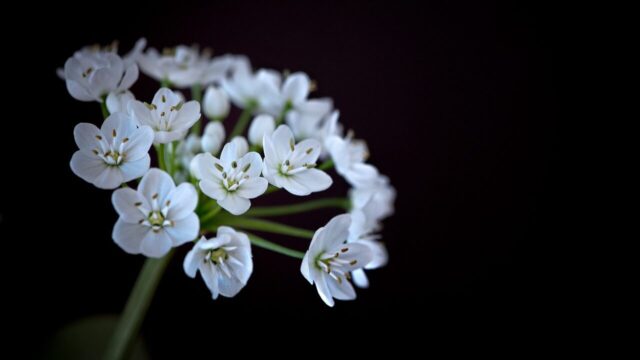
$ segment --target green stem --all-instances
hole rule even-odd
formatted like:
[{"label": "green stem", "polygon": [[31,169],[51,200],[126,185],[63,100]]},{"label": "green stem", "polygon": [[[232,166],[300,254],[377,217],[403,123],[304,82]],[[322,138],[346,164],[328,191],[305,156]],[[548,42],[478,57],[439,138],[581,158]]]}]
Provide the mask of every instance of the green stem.
[{"label": "green stem", "polygon": [[270,184],[269,185],[267,189],[264,194],[267,194],[275,192],[281,189],[277,187]]},{"label": "green stem", "polygon": [[264,217],[286,215],[300,213],[323,208],[338,208],[347,210],[349,207],[349,200],[345,198],[327,198],[323,199],[313,200],[297,204],[281,206],[254,207],[247,211],[244,215],[249,216],[253,216]]},{"label": "green stem", "polygon": [[234,137],[239,135],[243,133],[247,126],[251,117],[253,112],[257,106],[257,103],[253,102],[249,102],[239,117],[237,122],[234,128],[229,136],[229,139],[233,139]]},{"label": "green stem", "polygon": [[292,103],[289,101],[287,101],[285,105],[277,119],[276,120],[276,124],[275,122],[276,127],[284,122],[286,115],[293,107]]},{"label": "green stem", "polygon": [[160,82],[160,86],[163,88],[171,88],[171,81],[170,83],[169,79],[164,79]]},{"label": "green stem", "polygon": [[[191,98],[199,103],[202,104],[202,88],[201,84],[196,84],[192,86],[191,91]],[[201,131],[202,116],[200,119],[195,123],[191,129],[192,134],[200,135]]]},{"label": "green stem", "polygon": [[308,239],[313,238],[314,232],[309,230],[294,227],[266,220],[235,216],[228,216],[218,216],[213,223],[216,225],[224,225],[241,228],[241,229],[261,231],[273,233]]},{"label": "green stem", "polygon": [[247,234],[252,244],[259,247],[279,253],[285,255],[299,259],[304,259],[304,253],[302,252],[285,247],[269,241],[248,232]]},{"label": "green stem", "polygon": [[172,177],[173,177],[175,173],[177,168],[176,159],[176,152],[178,144],[178,141],[175,141],[171,143],[171,147],[169,157],[169,172]]},{"label": "green stem", "polygon": [[101,103],[100,102],[102,114],[104,119],[106,119],[110,114],[107,107],[106,102],[106,96]]},{"label": "green stem", "polygon": [[215,204],[215,206],[201,217],[200,219],[200,223],[203,224],[212,219],[220,212],[221,208],[218,204]]},{"label": "green stem", "polygon": [[138,334],[141,325],[160,280],[173,254],[173,250],[170,253],[159,259],[148,258],[145,263],[139,275],[115,330],[112,336],[104,358],[111,360],[123,359],[127,357]]},{"label": "green stem", "polygon": [[334,164],[333,160],[329,159],[325,161],[317,167],[320,170],[326,170],[331,169],[334,165]]},{"label": "green stem", "polygon": [[160,169],[164,170],[168,169],[166,168],[165,159],[165,144],[158,144],[156,147],[156,154],[157,156]]}]

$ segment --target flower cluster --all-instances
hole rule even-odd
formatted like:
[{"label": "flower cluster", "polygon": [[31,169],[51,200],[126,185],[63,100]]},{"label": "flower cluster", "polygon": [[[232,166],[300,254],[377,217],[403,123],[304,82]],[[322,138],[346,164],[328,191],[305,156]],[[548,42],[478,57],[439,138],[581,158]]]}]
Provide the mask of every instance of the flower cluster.
[{"label": "flower cluster", "polygon": [[[302,260],[300,272],[317,290],[322,300],[329,306],[334,306],[334,299],[351,300],[357,297],[353,285],[363,288],[370,284],[365,271],[385,266],[388,254],[380,239],[381,221],[394,213],[395,191],[388,179],[367,161],[369,152],[364,141],[354,138],[351,131],[345,132],[331,98],[311,98],[316,84],[304,72],[282,73],[268,69],[254,70],[246,56],[234,55],[211,56],[211,51],[187,46],[158,50],[146,47],[146,41],[142,38],[126,56],[118,55],[117,46],[84,48],[76,52],[58,72],[72,97],[81,101],[95,101],[101,105],[104,119],[101,124],[79,123],[73,131],[78,150],[71,156],[70,169],[82,179],[101,189],[112,189],[112,203],[119,217],[113,228],[113,241],[126,252],[162,259],[174,248],[187,243],[193,244],[183,263],[185,273],[192,278],[199,272],[215,300],[218,296],[233,297],[246,285],[253,271],[251,245],[258,246]],[[281,206],[252,206],[257,199],[275,191],[286,191],[296,198],[329,189],[335,180],[326,172],[332,168],[352,187],[347,197],[320,199]],[[336,216],[314,232],[271,221],[264,218],[314,210],[322,207],[336,207],[345,213]],[[249,232],[254,231],[310,238],[306,253],[284,247]],[[139,77],[139,70],[161,84],[151,100],[138,99],[130,90]],[[225,123],[232,112],[231,104],[242,110],[230,132],[225,129]],[[189,89],[190,100],[176,89]]]}]

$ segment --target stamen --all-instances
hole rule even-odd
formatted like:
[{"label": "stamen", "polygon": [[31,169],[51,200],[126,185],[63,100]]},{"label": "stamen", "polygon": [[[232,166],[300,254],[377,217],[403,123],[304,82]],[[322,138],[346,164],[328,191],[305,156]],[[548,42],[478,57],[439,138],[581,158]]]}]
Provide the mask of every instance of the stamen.
[{"label": "stamen", "polygon": [[358,260],[353,259],[355,260],[353,260],[348,263],[352,266],[356,265],[357,261]]},{"label": "stamen", "polygon": [[157,194],[159,193],[155,193],[152,195],[152,199],[155,200],[157,199],[159,195]]},{"label": "stamen", "polygon": [[247,172],[251,166],[251,163],[248,164],[244,167],[242,171],[245,172]]},{"label": "stamen", "polygon": [[128,139],[130,138],[126,137],[121,141],[124,143],[128,142],[130,140]]},{"label": "stamen", "polygon": [[161,100],[164,104],[166,102],[166,98],[163,94],[161,97]]},{"label": "stamen", "polygon": [[232,161],[231,165],[233,169],[237,168],[237,163],[236,161]]},{"label": "stamen", "polygon": [[348,251],[350,249],[346,247],[344,248],[343,248],[339,251],[343,252],[343,253]]},{"label": "stamen", "polygon": [[225,171],[224,170],[224,169],[220,164],[216,163],[214,165],[217,170],[221,172]]},{"label": "stamen", "polygon": [[290,147],[291,151],[294,151],[295,145],[294,139],[292,139],[294,138],[290,139]]},{"label": "stamen", "polygon": [[112,136],[115,138],[117,135],[116,131],[114,128],[112,131]]},{"label": "stamen", "polygon": [[94,149],[92,150],[95,155],[98,155],[99,153],[100,152],[96,149]]},{"label": "stamen", "polygon": [[102,140],[102,136],[100,135],[96,135],[96,139],[98,140]]},{"label": "stamen", "polygon": [[306,150],[306,154],[310,154],[313,150],[313,148],[309,148]]},{"label": "stamen", "polygon": [[136,202],[134,205],[137,207],[141,206],[142,204],[142,202]]}]

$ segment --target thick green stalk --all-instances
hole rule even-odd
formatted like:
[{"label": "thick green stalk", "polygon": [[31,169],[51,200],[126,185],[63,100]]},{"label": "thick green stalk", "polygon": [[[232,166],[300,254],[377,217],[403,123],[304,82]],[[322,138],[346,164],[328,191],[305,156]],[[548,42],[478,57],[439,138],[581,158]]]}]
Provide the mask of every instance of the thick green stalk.
[{"label": "thick green stalk", "polygon": [[215,206],[200,218],[201,225],[207,222],[212,219],[220,212],[221,208],[218,204],[215,204]]},{"label": "thick green stalk", "polygon": [[[196,84],[192,86],[191,91],[191,98],[201,104],[201,109],[202,107],[202,88],[201,84]],[[200,135],[201,131],[202,117],[192,126],[191,131],[193,134]]]},{"label": "thick green stalk", "polygon": [[317,167],[320,170],[326,170],[331,169],[334,165],[334,164],[333,160],[329,159],[325,161]]},{"label": "thick green stalk", "polygon": [[287,101],[279,116],[277,118],[275,123],[276,127],[284,122],[286,115],[293,107],[292,103],[289,101]]},{"label": "thick green stalk", "polygon": [[165,162],[165,144],[158,144],[156,147],[156,153],[158,160],[159,167],[163,170],[167,170],[167,168]]},{"label": "thick green stalk", "polygon": [[113,360],[118,360],[127,358],[135,339],[138,335],[142,322],[148,309],[158,284],[173,254],[173,249],[170,253],[159,259],[148,258],[145,263],[140,273],[117,325],[109,343],[105,354],[104,359]]},{"label": "thick green stalk", "polygon": [[254,207],[247,211],[244,215],[249,216],[265,217],[295,214],[323,208],[338,208],[348,210],[350,205],[349,199],[344,198],[327,198],[323,199],[313,200],[301,203],[289,205],[279,206],[258,207]]},{"label": "thick green stalk", "polygon": [[100,102],[102,114],[104,119],[106,119],[110,114],[107,107],[106,102],[106,96],[101,103]]},{"label": "thick green stalk", "polygon": [[252,230],[261,231],[309,239],[313,238],[314,232],[312,231],[298,228],[270,221],[266,220],[243,217],[223,215],[215,218],[214,223],[216,225],[225,225],[239,228],[247,230]]},{"label": "thick green stalk", "polygon": [[160,86],[163,88],[169,88],[170,90],[171,86],[171,82],[168,79],[164,79],[160,82]]},{"label": "thick green stalk", "polygon": [[257,108],[257,103],[253,102],[249,102],[239,117],[237,122],[234,128],[230,134],[228,139],[233,139],[234,137],[242,134],[248,125],[249,121],[251,118],[253,111]]}]

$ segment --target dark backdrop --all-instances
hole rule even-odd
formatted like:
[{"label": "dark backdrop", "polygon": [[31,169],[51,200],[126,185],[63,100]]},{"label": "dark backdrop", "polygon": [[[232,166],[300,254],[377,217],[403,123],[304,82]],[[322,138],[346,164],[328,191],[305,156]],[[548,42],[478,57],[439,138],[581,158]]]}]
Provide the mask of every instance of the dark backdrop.
[{"label": "dark backdrop", "polygon": [[[186,278],[180,264],[188,247],[180,248],[159,288],[142,330],[149,350],[155,358],[177,353],[212,354],[212,346],[230,337],[253,338],[276,334],[283,341],[296,334],[306,337],[318,331],[325,336],[324,347],[361,332],[375,337],[406,331],[416,324],[423,330],[441,321],[460,326],[468,318],[515,319],[537,307],[528,301],[537,295],[519,257],[525,245],[549,235],[550,165],[555,130],[551,54],[545,33],[546,21],[536,9],[523,4],[460,2],[438,5],[414,1],[270,2],[217,1],[207,4],[151,2],[136,8],[132,3],[112,3],[100,7],[86,6],[44,8],[19,14],[24,25],[4,31],[16,53],[5,54],[17,63],[7,74],[15,88],[9,98],[23,110],[13,116],[3,138],[14,140],[27,136],[14,160],[21,170],[4,167],[3,181],[19,177],[23,184],[5,188],[2,213],[3,241],[17,245],[14,270],[21,320],[16,332],[41,345],[62,325],[92,314],[120,312],[144,258],[123,253],[110,238],[116,215],[110,203],[110,192],[98,190],[71,174],[68,163],[75,147],[71,130],[79,122],[100,122],[98,104],[77,102],[69,96],[54,70],[83,45],[119,40],[121,51],[127,51],[138,37],[146,36],[151,46],[161,47],[193,42],[212,47],[216,53],[248,54],[254,66],[305,71],[319,83],[317,96],[331,96],[341,112],[341,121],[369,143],[372,163],[389,176],[398,193],[395,216],[386,221],[383,235],[391,256],[388,267],[370,272],[371,288],[358,291],[358,299],[327,308],[299,272],[299,261],[254,248],[255,272],[237,298],[212,301],[203,281]],[[319,212],[284,220],[299,226],[313,228],[324,224],[334,213]],[[139,98],[151,99],[155,84],[143,75],[133,90]],[[294,248],[306,249],[306,242],[293,238],[271,237]],[[277,195],[274,204],[300,199]],[[340,179],[335,194],[346,191]],[[19,32],[26,26],[36,32]]]}]

